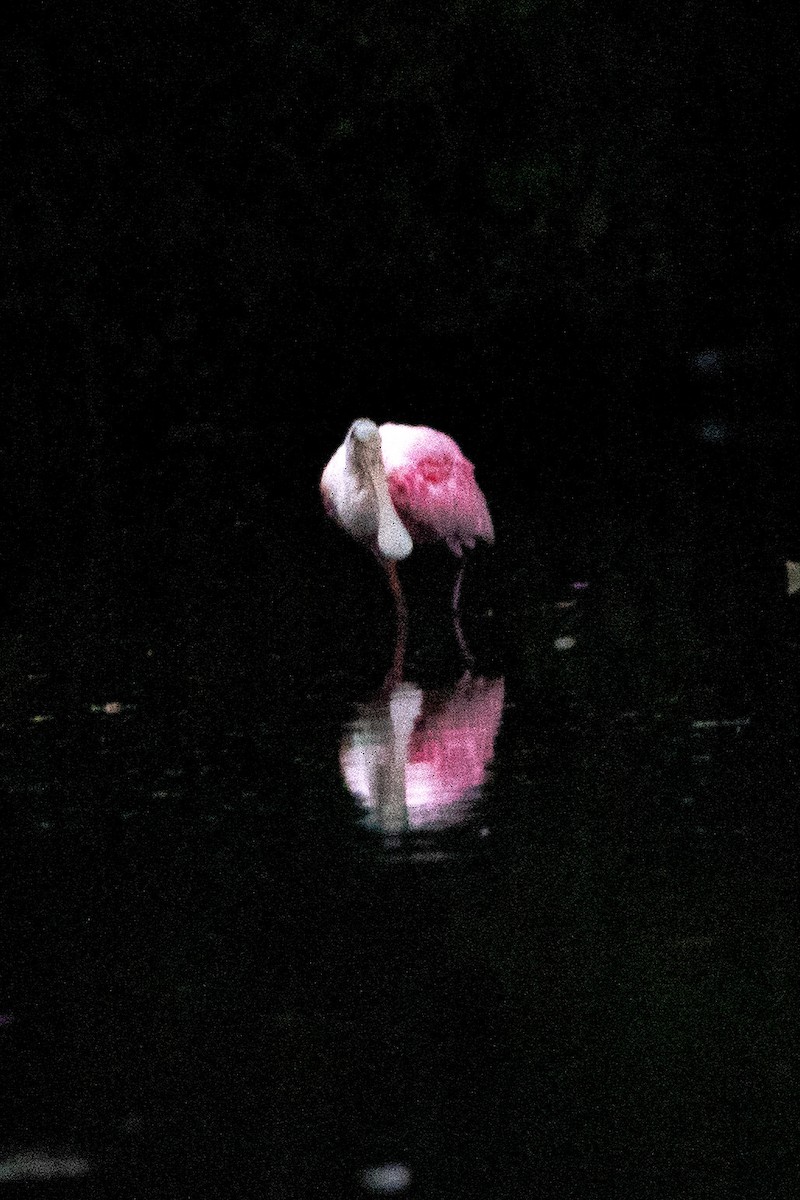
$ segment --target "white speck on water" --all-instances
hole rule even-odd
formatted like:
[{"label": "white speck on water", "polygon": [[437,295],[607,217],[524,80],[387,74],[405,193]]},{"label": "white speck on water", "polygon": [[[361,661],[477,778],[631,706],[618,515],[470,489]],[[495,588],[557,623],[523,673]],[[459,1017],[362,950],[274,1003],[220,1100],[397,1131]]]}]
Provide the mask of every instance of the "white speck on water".
[{"label": "white speck on water", "polygon": [[568,650],[573,648],[576,644],[576,639],[573,637],[568,635],[556,638],[553,643],[555,648],[559,650]]},{"label": "white speck on water", "polygon": [[90,1167],[88,1159],[72,1155],[60,1155],[41,1150],[28,1150],[0,1159],[0,1182],[19,1180],[40,1180],[64,1178],[75,1178],[88,1174]]},{"label": "white speck on water", "polygon": [[739,728],[750,724],[750,717],[741,717],[737,718],[701,719],[691,721],[691,726],[693,729],[726,727],[734,727]]},{"label": "white speck on water", "polygon": [[730,434],[730,427],[726,422],[719,420],[705,420],[700,427],[700,435],[702,439],[708,442],[718,444],[727,440]]},{"label": "white speck on water", "polygon": [[715,374],[719,373],[721,366],[721,361],[719,352],[712,348],[707,348],[697,353],[694,357],[694,363],[698,370],[705,374]]},{"label": "white speck on water", "polygon": [[398,1194],[407,1190],[411,1183],[411,1171],[404,1163],[387,1163],[377,1166],[368,1168],[361,1172],[360,1180],[362,1187],[366,1190],[376,1195],[391,1195]]}]

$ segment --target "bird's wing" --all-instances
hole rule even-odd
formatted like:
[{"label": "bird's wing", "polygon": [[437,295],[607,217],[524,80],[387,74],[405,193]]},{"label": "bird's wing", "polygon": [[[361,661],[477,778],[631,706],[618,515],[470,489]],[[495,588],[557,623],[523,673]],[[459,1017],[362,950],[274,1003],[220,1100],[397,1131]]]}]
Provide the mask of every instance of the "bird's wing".
[{"label": "bird's wing", "polygon": [[[471,549],[477,537],[493,543],[494,533],[486,501],[474,478],[474,469],[453,440],[443,433],[423,427],[383,426],[381,435],[390,494],[393,504],[414,538],[421,541],[444,540],[458,556],[465,546]],[[402,431],[392,437],[392,430]]]}]

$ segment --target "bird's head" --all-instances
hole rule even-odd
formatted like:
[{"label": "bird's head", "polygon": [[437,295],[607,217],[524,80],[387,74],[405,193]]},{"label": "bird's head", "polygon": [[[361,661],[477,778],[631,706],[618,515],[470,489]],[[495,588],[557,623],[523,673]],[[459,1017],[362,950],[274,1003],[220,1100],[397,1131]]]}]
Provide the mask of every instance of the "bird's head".
[{"label": "bird's head", "polygon": [[382,455],[381,438],[378,426],[370,419],[362,418],[354,421],[348,431],[345,444],[348,465],[362,486],[374,490],[380,490],[385,474]]},{"label": "bird's head", "polygon": [[394,508],[390,497],[382,455],[381,436],[378,426],[370,419],[360,418],[353,422],[348,432],[346,443],[347,461],[362,487],[371,493],[377,527],[376,540],[378,554],[387,559],[396,560],[406,558],[412,549],[412,539]]},{"label": "bird's head", "polygon": [[346,442],[347,452],[347,459],[351,467],[365,484],[375,486],[378,479],[383,477],[384,473],[380,432],[378,426],[370,419],[362,418],[353,422],[348,431]]},{"label": "bird's head", "polygon": [[349,456],[356,462],[364,467],[373,467],[381,463],[381,442],[379,428],[373,421],[366,418],[360,418],[353,422],[348,432],[347,439]]}]

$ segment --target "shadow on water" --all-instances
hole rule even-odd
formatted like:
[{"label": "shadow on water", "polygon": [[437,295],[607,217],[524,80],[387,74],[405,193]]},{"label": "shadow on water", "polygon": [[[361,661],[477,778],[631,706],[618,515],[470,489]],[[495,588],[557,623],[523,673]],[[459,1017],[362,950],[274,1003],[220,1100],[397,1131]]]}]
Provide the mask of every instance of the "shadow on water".
[{"label": "shadow on water", "polygon": [[516,555],[499,543],[493,584],[478,566],[466,593],[465,629],[478,661],[469,675],[420,580],[404,673],[392,676],[392,613],[373,564],[350,559],[338,575],[308,564],[285,544],[285,578],[269,601],[264,545],[247,529],[119,582],[104,570],[37,585],[18,604],[6,648],[0,761],[7,863],[2,886],[5,939],[0,1016],[5,1107],[0,1180],[59,1176],[66,1194],[147,1197],[212,1195],[490,1197],[787,1197],[794,1192],[793,1021],[797,616],[776,572],[748,568],[737,598],[713,563],[633,530],[627,542],[616,526],[593,559],[540,569],[524,541],[538,534],[519,523]]}]

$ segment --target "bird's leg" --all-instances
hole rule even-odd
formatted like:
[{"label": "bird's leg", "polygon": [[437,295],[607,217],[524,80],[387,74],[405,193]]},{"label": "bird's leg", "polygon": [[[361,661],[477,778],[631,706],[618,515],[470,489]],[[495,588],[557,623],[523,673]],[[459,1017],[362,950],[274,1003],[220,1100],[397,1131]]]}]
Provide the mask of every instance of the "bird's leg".
[{"label": "bird's leg", "polygon": [[465,566],[463,559],[457,574],[453,592],[452,605],[455,634],[462,653],[469,667],[474,664],[474,658],[467,645],[460,622],[459,609],[461,590]]},{"label": "bird's leg", "polygon": [[396,605],[397,610],[398,622],[403,627],[407,626],[408,611],[407,606],[398,575],[395,561],[391,560],[381,559],[387,574],[389,583]]},{"label": "bird's leg", "polygon": [[454,614],[458,613],[460,602],[461,589],[466,562],[462,559],[460,566],[458,570],[455,582],[452,599],[452,606]]},{"label": "bird's leg", "polygon": [[396,605],[397,617],[397,636],[392,667],[385,683],[393,686],[402,682],[408,627],[408,609],[399,579],[395,560],[380,559],[383,564]]}]

